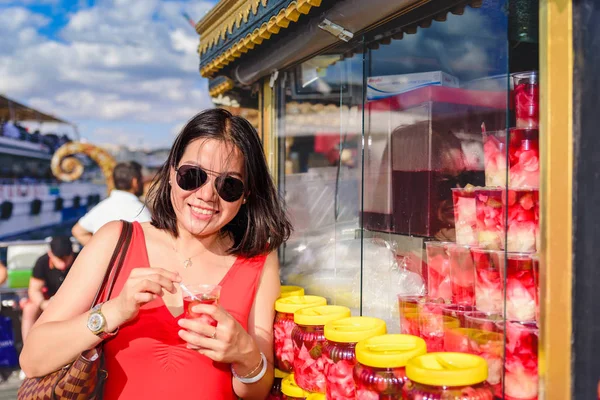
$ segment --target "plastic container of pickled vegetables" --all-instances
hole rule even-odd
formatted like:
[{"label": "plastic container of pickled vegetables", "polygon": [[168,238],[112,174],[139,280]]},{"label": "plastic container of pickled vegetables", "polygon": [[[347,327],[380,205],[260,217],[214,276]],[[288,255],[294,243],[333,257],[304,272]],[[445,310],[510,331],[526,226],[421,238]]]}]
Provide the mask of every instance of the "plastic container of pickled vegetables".
[{"label": "plastic container of pickled vegetables", "polygon": [[405,367],[409,360],[426,353],[426,344],[424,340],[416,336],[400,334],[388,334],[374,337],[358,342],[355,348],[357,363],[354,369],[354,378],[357,388],[357,400],[402,400],[404,396],[404,386],[407,381]]},{"label": "plastic container of pickled vegetables", "polygon": [[282,384],[282,380],[290,374],[275,368],[274,373],[274,379],[272,387],[270,392],[266,399],[267,400],[283,400],[283,394],[281,390]]},{"label": "plastic container of pickled vegetables", "polygon": [[469,185],[464,188],[452,188],[455,221],[456,243],[460,245],[469,245],[474,246],[478,245],[477,226],[476,209],[475,190],[474,186]]},{"label": "plastic container of pickled vegetables", "polygon": [[282,380],[282,384],[281,388],[283,395],[283,399],[290,400],[305,400],[309,393],[300,388],[296,383],[294,378],[294,374],[291,374]]},{"label": "plastic container of pickled vegetables", "polygon": [[491,388],[486,382],[488,371],[487,363],[483,357],[470,354],[448,352],[446,353],[430,353],[413,358],[407,363],[406,374],[410,382],[409,386],[406,392],[406,398],[410,400],[440,400],[444,399],[463,400],[493,400],[493,393]]},{"label": "plastic container of pickled vegetables", "polygon": [[299,286],[287,285],[282,285],[280,291],[280,298],[282,298],[294,296],[301,296],[305,295],[305,289]]},{"label": "plastic container of pickled vegetables", "polygon": [[294,315],[294,322],[297,324],[292,333],[292,338],[294,350],[294,361],[293,368],[296,382],[298,386],[307,391],[325,393],[326,382],[325,373],[325,367],[328,361],[323,353],[323,347],[325,343],[324,328],[326,323],[344,318],[350,317],[351,313],[349,308],[343,306],[329,305],[315,307],[304,308],[297,311]]},{"label": "plastic container of pickled vegetables", "polygon": [[274,332],[274,344],[276,368],[288,373],[293,371],[293,362],[294,356],[292,338],[292,332],[295,326],[294,319],[294,313],[303,308],[326,305],[327,301],[324,297],[307,295],[303,296],[291,296],[278,299],[275,304],[276,315],[273,327]]},{"label": "plastic container of pickled vegetables", "polygon": [[539,80],[537,71],[529,71],[527,72],[521,72],[512,74],[514,91],[513,89],[516,124],[516,128],[538,128],[539,124]]},{"label": "plastic container of pickled vegetables", "polygon": [[324,332],[326,340],[324,351],[328,365],[326,372],[326,399],[331,400],[356,400],[356,390],[353,372],[356,362],[355,346],[358,342],[372,337],[386,334],[386,323],[381,319],[369,317],[351,317],[330,322],[325,325]]}]

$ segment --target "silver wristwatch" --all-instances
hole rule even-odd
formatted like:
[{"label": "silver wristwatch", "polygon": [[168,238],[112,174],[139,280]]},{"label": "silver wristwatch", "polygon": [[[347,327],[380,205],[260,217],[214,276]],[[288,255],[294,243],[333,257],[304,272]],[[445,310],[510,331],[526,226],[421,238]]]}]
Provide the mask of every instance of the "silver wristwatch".
[{"label": "silver wristwatch", "polygon": [[102,339],[103,340],[115,336],[118,331],[118,327],[114,332],[106,332],[106,319],[101,310],[103,303],[100,303],[91,309],[88,317],[87,326],[90,331]]}]

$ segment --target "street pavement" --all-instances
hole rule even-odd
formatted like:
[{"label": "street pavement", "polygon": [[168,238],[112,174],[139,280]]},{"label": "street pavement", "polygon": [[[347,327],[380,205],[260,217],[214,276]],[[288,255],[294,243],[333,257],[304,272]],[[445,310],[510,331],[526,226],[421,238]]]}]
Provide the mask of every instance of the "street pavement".
[{"label": "street pavement", "polygon": [[18,377],[18,372],[14,372],[9,378],[8,380],[0,383],[0,400],[15,400],[17,397],[17,391],[19,387],[21,382]]}]

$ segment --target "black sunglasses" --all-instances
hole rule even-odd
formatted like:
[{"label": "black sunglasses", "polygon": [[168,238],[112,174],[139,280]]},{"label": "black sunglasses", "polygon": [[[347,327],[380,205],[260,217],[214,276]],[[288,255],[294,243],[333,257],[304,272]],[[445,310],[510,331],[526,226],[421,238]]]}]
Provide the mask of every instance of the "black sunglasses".
[{"label": "black sunglasses", "polygon": [[[176,173],[176,181],[179,187],[186,191],[193,191],[198,189],[204,185],[208,179],[208,173],[202,168],[198,166],[184,164],[175,169]],[[239,200],[244,194],[244,182],[241,180],[225,173],[215,177],[215,187],[218,194],[224,201],[231,202]]]}]

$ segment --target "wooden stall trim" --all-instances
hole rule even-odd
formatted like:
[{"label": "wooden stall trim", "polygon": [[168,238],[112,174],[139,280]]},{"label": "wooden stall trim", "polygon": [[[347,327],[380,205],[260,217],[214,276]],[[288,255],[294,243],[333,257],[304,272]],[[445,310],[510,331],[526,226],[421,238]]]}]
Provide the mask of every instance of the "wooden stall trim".
[{"label": "wooden stall trim", "polygon": [[573,227],[572,223],[573,169],[573,74],[572,5],[571,0],[548,0],[540,2],[540,68],[541,84],[540,107],[541,149],[541,229],[542,235],[541,266],[541,289],[540,356],[540,399],[570,399],[572,380],[571,362],[572,324],[572,246]]}]

